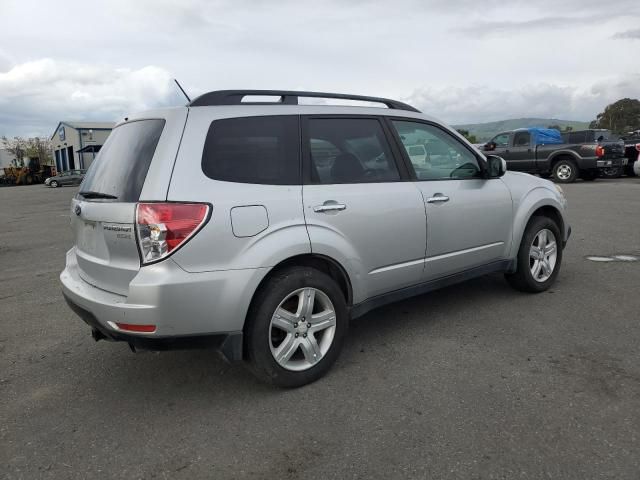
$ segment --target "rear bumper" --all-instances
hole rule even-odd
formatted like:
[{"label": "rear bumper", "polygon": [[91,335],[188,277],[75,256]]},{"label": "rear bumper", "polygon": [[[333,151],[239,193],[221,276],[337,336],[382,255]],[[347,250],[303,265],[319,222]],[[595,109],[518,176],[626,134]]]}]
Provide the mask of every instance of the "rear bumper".
[{"label": "rear bumper", "polygon": [[92,335],[95,340],[122,341],[127,343],[134,349],[161,351],[164,350],[202,348],[215,348],[230,362],[242,360],[243,332],[234,332],[203,335],[177,336],[144,336],[125,333],[107,327],[98,321],[94,315],[81,307],[63,293],[65,299],[68,305],[92,330]]},{"label": "rear bumper", "polygon": [[607,159],[597,160],[596,163],[597,168],[605,168],[618,167],[626,165],[626,157],[621,157],[619,158],[611,158]]},{"label": "rear bumper", "polygon": [[[74,249],[67,253],[66,269],[60,275],[64,297],[72,310],[94,329],[94,337],[130,343],[137,348],[159,350],[174,348],[211,347],[219,348],[229,359],[236,359],[241,353],[243,327],[250,300],[267,269],[255,269],[194,273],[185,272],[170,259],[141,269],[129,285],[127,297],[97,288],[81,278]],[[119,329],[118,323],[157,326],[153,333],[135,332]]]}]

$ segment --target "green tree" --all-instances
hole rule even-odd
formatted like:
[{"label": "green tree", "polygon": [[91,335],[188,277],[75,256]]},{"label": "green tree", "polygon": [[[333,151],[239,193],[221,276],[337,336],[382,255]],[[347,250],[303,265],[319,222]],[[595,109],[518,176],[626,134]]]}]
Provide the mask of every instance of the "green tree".
[{"label": "green tree", "polygon": [[34,137],[26,140],[26,154],[31,159],[36,159],[40,165],[50,164],[52,157],[51,153],[52,151],[52,143],[48,138]]},{"label": "green tree", "polygon": [[476,136],[471,134],[468,130],[462,129],[457,129],[457,132],[464,136],[470,143],[478,143],[477,138]]},{"label": "green tree", "polygon": [[13,166],[18,167],[24,167],[24,160],[27,155],[27,142],[24,138],[20,137],[14,137],[10,139],[3,135],[0,140],[0,141],[4,149],[5,149],[11,154],[15,157],[12,161]]},{"label": "green tree", "polygon": [[598,114],[596,119],[590,123],[590,128],[601,128],[608,129],[615,133],[623,133],[635,130],[640,129],[640,100],[628,98],[624,98],[613,103],[607,106],[604,111]]}]

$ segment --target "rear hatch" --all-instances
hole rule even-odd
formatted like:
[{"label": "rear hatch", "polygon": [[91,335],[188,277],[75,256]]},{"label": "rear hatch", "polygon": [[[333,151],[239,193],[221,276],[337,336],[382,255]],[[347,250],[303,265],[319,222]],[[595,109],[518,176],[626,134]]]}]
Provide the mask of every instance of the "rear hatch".
[{"label": "rear hatch", "polygon": [[[140,258],[136,239],[135,220],[136,205],[139,200],[154,156],[160,154],[158,144],[166,123],[165,119],[144,119],[124,123],[114,128],[87,173],[78,193],[72,202],[70,215],[74,234],[79,275],[87,282],[101,289],[123,295],[127,294],[129,284],[140,268]],[[173,149],[173,159],[177,150]]]}]

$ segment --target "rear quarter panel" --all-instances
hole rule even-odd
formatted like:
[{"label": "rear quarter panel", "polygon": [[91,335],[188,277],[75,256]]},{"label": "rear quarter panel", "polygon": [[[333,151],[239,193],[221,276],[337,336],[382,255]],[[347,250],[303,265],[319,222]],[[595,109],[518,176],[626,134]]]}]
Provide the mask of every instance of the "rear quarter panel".
[{"label": "rear quarter panel", "polygon": [[[301,185],[264,185],[217,181],[206,176],[202,169],[202,159],[204,144],[211,123],[216,119],[255,115],[253,109],[197,107],[191,108],[173,173],[167,197],[169,201],[206,202],[212,204],[212,214],[209,221],[200,232],[172,256],[176,263],[189,272],[268,268],[274,266],[290,257],[312,252],[304,220]],[[231,211],[241,207],[255,207],[263,207],[255,211],[265,210],[265,217],[256,226],[254,235],[239,234],[237,216]],[[245,224],[241,227],[251,229],[251,225]]]}]

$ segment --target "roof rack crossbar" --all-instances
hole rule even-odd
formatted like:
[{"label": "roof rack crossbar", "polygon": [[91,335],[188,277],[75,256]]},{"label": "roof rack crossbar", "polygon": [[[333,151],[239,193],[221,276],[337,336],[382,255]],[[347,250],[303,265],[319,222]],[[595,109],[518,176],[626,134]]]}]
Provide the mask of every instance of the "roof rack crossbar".
[{"label": "roof rack crossbar", "polygon": [[[233,105],[276,105],[280,104],[287,105],[299,105],[299,97],[306,98],[319,98],[349,100],[377,103],[384,104],[390,109],[402,110],[416,112],[420,112],[416,108],[401,102],[384,98],[334,93],[299,91],[263,90],[221,90],[206,93],[196,98],[187,105],[190,106],[210,106]],[[261,96],[280,97],[279,102],[244,102],[242,101],[245,96]]]}]

